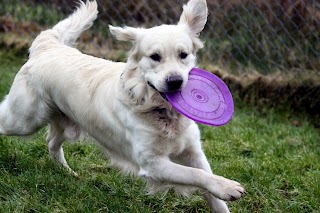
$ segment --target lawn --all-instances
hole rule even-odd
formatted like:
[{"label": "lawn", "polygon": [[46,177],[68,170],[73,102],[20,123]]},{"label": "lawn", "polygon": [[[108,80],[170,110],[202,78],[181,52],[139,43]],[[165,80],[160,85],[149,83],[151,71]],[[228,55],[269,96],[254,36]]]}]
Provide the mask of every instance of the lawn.
[{"label": "lawn", "polygon": [[[248,106],[236,98],[236,91],[232,91],[235,97],[235,113],[233,119],[226,125],[222,127],[201,126],[203,146],[214,172],[219,175],[236,180],[245,186],[247,193],[245,197],[238,201],[229,203],[232,212],[320,212],[320,131],[314,127],[303,114],[299,115],[292,113],[289,109],[259,108]],[[0,135],[0,212],[173,212],[208,212],[209,210],[202,198],[196,195],[190,198],[177,197],[171,192],[164,196],[160,194],[153,196],[145,195],[145,185],[143,181],[118,174],[117,170],[108,167],[108,161],[103,157],[98,148],[91,142],[71,144],[64,144],[66,157],[70,165],[81,177],[75,178],[50,160],[45,142],[46,130],[44,129],[37,134],[29,138],[5,137]],[[17,54],[0,48],[0,97],[3,98],[9,89],[15,74],[27,58],[25,54]]]}]

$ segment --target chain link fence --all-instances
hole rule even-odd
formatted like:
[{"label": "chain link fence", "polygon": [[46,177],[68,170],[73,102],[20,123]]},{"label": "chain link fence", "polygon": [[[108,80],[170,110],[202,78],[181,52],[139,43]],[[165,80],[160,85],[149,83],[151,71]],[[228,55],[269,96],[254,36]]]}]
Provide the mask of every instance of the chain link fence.
[{"label": "chain link fence", "polygon": [[[320,76],[320,0],[207,0],[209,11],[208,24],[200,37],[205,41],[205,49],[199,52],[199,61],[203,64],[216,64],[233,73],[237,73],[249,70],[253,70],[265,74],[279,71],[284,72],[290,71],[299,72],[314,71]],[[182,11],[182,6],[188,0],[164,0],[160,1],[150,0],[98,0],[99,8],[99,19],[97,23],[107,28],[109,24],[118,25],[138,26],[149,27],[162,24],[176,24]],[[33,5],[50,5],[66,14],[70,13],[77,5],[76,0],[53,0],[49,1],[35,0],[26,0],[25,3]],[[5,4],[7,0],[0,0]]]},{"label": "chain link fence", "polygon": [[[209,13],[208,22],[202,36],[206,43],[205,49],[200,52],[200,59],[201,63],[217,64],[233,72],[242,72],[245,70],[254,70],[264,74],[279,71],[289,71],[302,72],[312,70],[320,74],[320,0],[208,0]],[[178,21],[182,10],[182,6],[188,0],[164,0],[160,1],[140,0],[99,0],[100,22],[107,27],[110,23],[116,25],[142,26],[149,27],[162,24],[174,24]],[[60,9],[65,8],[67,4],[70,12],[75,5],[73,0],[56,0],[56,4]]]}]

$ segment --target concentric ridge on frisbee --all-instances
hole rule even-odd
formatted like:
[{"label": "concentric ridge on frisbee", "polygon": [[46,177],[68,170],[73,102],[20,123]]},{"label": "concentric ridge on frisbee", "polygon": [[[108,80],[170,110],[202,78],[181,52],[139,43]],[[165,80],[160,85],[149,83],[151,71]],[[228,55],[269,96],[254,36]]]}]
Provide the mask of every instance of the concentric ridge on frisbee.
[{"label": "concentric ridge on frisbee", "polygon": [[189,74],[189,79],[187,84],[181,91],[165,93],[167,99],[177,111],[189,118],[197,122],[205,124],[214,126],[218,126],[226,124],[231,118],[234,112],[234,106],[233,102],[232,95],[227,86],[220,78],[213,74],[204,70],[197,68],[193,68]]}]

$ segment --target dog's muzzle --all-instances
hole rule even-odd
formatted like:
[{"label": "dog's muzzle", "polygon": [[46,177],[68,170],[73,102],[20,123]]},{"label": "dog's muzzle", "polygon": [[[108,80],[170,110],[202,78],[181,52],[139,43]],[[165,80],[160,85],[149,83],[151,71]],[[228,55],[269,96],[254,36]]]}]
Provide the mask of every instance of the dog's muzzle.
[{"label": "dog's muzzle", "polygon": [[178,90],[181,89],[182,83],[183,85],[183,80],[182,76],[178,75],[171,75],[166,79],[166,83],[167,91],[169,92],[173,92]]},{"label": "dog's muzzle", "polygon": [[149,86],[155,90],[166,100],[168,100],[167,99],[164,93],[167,92],[174,92],[180,90],[182,85],[183,85],[183,80],[182,76],[174,74],[171,75],[166,78],[165,84],[166,86],[166,91],[162,92],[158,90],[157,89],[151,82],[147,82]]},{"label": "dog's muzzle", "polygon": [[169,92],[173,92],[178,91],[180,90],[182,85],[183,85],[183,77],[179,75],[173,74],[167,77],[165,81],[165,91],[161,91],[161,92],[150,82],[149,81],[147,82],[150,87],[156,90],[161,93]]}]

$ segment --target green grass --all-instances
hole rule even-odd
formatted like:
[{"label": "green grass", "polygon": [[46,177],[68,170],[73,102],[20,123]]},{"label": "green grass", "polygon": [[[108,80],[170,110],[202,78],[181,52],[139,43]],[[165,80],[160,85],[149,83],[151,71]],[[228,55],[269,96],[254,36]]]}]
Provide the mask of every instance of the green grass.
[{"label": "green grass", "polygon": [[64,17],[63,14],[56,9],[49,5],[33,4],[26,4],[26,3],[19,0],[1,0],[3,1],[0,10],[0,16],[6,16],[8,15],[14,18],[15,21],[24,22],[33,22],[42,25],[51,26],[55,24],[59,21]]},{"label": "green grass", "polygon": [[[236,101],[235,115],[229,124],[222,127],[215,127],[201,126],[203,145],[209,161],[215,173],[238,181],[246,187],[247,195],[239,201],[229,203],[232,212],[320,212],[320,132],[311,125],[309,121],[301,115],[293,115],[289,110],[271,109],[257,109],[244,105],[241,101]],[[46,130],[42,129],[38,134],[28,139],[0,136],[0,212],[171,212],[209,212],[206,203],[197,195],[189,199],[176,197],[172,191],[165,196],[160,195],[150,196],[145,195],[145,185],[143,181],[120,175],[117,170],[108,168],[106,159],[104,159],[95,145],[88,143],[64,144],[66,157],[71,167],[81,176],[78,180],[50,160],[45,141]],[[27,55],[17,55],[0,49],[0,97],[2,98],[8,91],[15,74],[24,62]]]}]

